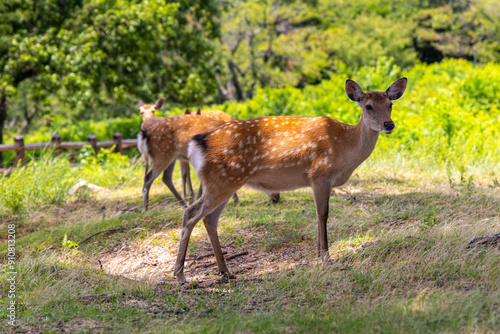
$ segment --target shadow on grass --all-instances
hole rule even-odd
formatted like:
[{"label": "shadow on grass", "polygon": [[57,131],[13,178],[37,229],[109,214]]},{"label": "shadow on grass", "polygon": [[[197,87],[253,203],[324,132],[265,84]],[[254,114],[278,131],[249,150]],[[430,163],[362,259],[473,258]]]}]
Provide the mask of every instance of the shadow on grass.
[{"label": "shadow on grass", "polygon": [[[147,332],[146,328],[165,328],[165,321],[172,330],[194,332],[213,329],[214,323],[224,324],[224,332],[251,330],[261,332],[289,331],[293,332],[316,331],[369,332],[376,328],[384,332],[480,330],[498,330],[498,308],[494,308],[500,289],[497,277],[500,266],[498,249],[467,249],[466,244],[472,237],[498,228],[500,205],[494,193],[480,189],[469,191],[454,190],[443,192],[428,190],[389,193],[387,189],[368,191],[360,189],[354,202],[348,194],[332,196],[328,230],[332,260],[325,265],[316,258],[316,216],[311,191],[284,192],[281,203],[271,204],[263,193],[246,192],[240,195],[244,205],[229,204],[222,216],[219,230],[226,257],[242,253],[228,261],[228,267],[240,278],[226,282],[220,279],[203,224],[198,224],[194,231],[186,265],[187,278],[200,282],[197,289],[178,289],[172,276],[183,209],[167,196],[156,196],[151,211],[140,213],[140,200],[127,197],[86,201],[92,214],[82,216],[76,202],[66,217],[57,216],[56,223],[19,237],[20,255],[24,268],[18,279],[26,300],[21,308],[23,326],[48,330],[76,329],[86,318],[90,327],[99,327],[95,321],[101,321],[103,329],[137,332]],[[61,244],[63,237],[78,242],[97,232],[121,227],[125,230],[96,235],[78,249],[65,249]]]}]

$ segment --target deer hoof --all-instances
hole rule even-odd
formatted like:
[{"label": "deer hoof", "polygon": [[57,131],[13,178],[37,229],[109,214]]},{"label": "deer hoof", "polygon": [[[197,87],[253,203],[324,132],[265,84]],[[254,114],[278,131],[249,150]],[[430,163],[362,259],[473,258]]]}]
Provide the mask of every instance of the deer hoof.
[{"label": "deer hoof", "polygon": [[222,272],[218,273],[220,274],[224,277],[228,279],[236,279],[237,277],[231,273],[229,272]]},{"label": "deer hoof", "polygon": [[280,193],[273,193],[269,195],[270,198],[273,203],[278,203],[280,200]]}]

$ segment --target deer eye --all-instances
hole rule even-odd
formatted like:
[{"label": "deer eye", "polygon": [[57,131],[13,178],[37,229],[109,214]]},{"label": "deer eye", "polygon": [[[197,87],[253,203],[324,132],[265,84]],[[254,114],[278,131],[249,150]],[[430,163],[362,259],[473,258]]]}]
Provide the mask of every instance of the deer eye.
[{"label": "deer eye", "polygon": [[366,105],[366,109],[371,111],[372,110],[373,110],[372,106],[370,105]]}]

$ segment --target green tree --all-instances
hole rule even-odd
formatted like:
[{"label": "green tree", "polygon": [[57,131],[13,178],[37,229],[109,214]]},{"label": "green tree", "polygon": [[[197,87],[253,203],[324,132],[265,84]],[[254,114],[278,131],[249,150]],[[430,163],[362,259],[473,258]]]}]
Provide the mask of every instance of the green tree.
[{"label": "green tree", "polygon": [[187,1],[177,3],[160,0],[141,1],[135,0],[90,1],[64,0],[40,0],[29,2],[21,0],[7,0],[0,3],[0,136],[1,140],[8,110],[8,99],[15,96],[21,83],[29,79],[33,90],[34,102],[49,104],[54,97],[73,108],[72,118],[86,118],[96,115],[103,117],[101,107],[112,104],[126,104],[139,99],[154,99],[161,95],[173,102],[182,103],[195,103],[208,102],[217,90],[213,71],[214,53],[214,44],[212,40],[218,33],[216,1],[207,0],[200,3]]}]

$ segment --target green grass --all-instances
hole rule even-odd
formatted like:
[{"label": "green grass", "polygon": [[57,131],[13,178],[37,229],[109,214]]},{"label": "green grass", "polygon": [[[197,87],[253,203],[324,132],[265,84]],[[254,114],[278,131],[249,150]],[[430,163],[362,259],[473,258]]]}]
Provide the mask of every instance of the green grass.
[{"label": "green grass", "polygon": [[[498,246],[467,248],[467,242],[476,237],[500,232],[500,188],[494,175],[450,173],[445,170],[416,168],[406,165],[393,166],[369,160],[342,189],[336,189],[331,197],[328,231],[331,261],[323,263],[316,258],[317,227],[311,189],[283,193],[281,202],[273,205],[264,194],[245,189],[239,192],[241,205],[229,204],[221,217],[219,231],[224,250],[231,254],[247,250],[249,254],[229,261],[228,266],[239,277],[229,282],[221,281],[211,257],[193,261],[193,257],[212,253],[202,224],[197,224],[191,239],[186,270],[187,278],[199,282],[199,289],[179,288],[172,276],[183,210],[159,179],[152,188],[150,211],[141,212],[141,168],[123,166],[115,172],[129,171],[123,185],[109,183],[107,193],[91,193],[82,198],[70,197],[61,202],[27,206],[22,213],[4,215],[1,219],[17,225],[18,318],[20,330],[42,332],[195,333],[311,332],[392,333],[500,332],[500,250]],[[66,239],[81,244],[75,248],[63,247],[64,235]],[[0,275],[0,289],[7,292],[6,273]],[[122,230],[98,234],[81,245],[82,240],[95,233],[118,228]],[[6,253],[5,234],[2,230],[1,255]],[[176,170],[175,183],[180,189],[180,178]],[[6,294],[2,294],[2,302],[8,302]]]}]

